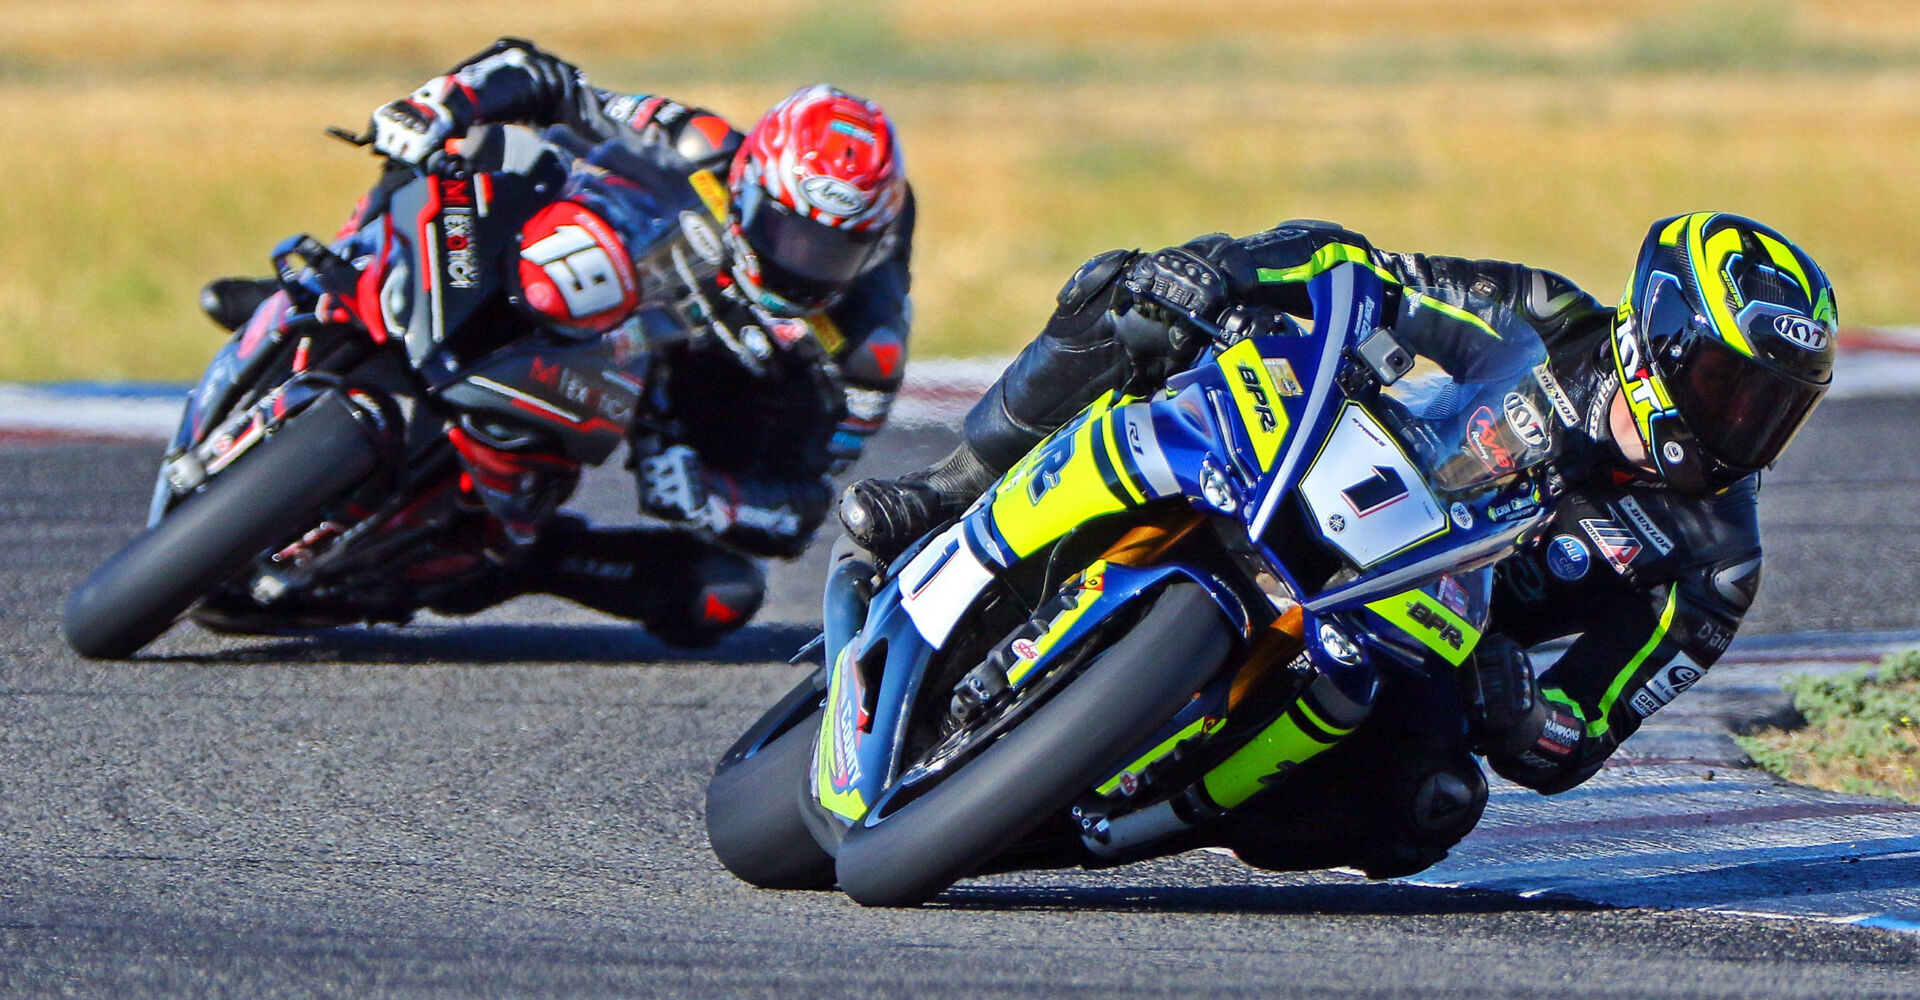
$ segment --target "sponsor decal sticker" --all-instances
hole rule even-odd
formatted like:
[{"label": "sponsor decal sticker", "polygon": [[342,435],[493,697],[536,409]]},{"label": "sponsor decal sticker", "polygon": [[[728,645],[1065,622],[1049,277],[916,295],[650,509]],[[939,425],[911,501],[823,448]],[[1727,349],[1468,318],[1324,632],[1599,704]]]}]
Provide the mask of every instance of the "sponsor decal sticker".
[{"label": "sponsor decal sticker", "polygon": [[1505,523],[1522,520],[1531,516],[1540,509],[1541,505],[1535,494],[1526,494],[1490,506],[1487,512],[1489,517],[1496,522]]},{"label": "sponsor decal sticker", "polygon": [[1330,531],[1336,533],[1345,532],[1347,525],[1346,519],[1343,515],[1337,514],[1333,514],[1327,518],[1327,525]]},{"label": "sponsor decal sticker", "polygon": [[1524,601],[1538,600],[1545,595],[1544,578],[1535,562],[1529,559],[1511,559],[1500,562],[1495,573],[1515,595]]},{"label": "sponsor decal sticker", "polygon": [[1040,654],[1040,650],[1037,644],[1033,639],[1022,637],[1014,640],[1011,646],[1011,650],[1017,658],[1025,660],[1036,659]]},{"label": "sponsor decal sticker", "polygon": [[1643,550],[1641,543],[1631,531],[1609,519],[1583,519],[1579,523],[1600,553],[1617,572],[1625,574],[1632,563]]},{"label": "sponsor decal sticker", "polygon": [[1733,631],[1712,622],[1703,622],[1695,633],[1696,641],[1717,653],[1724,653],[1729,646],[1733,636]]},{"label": "sponsor decal sticker", "polygon": [[683,235],[696,254],[709,263],[718,264],[724,256],[724,249],[721,239],[710,223],[696,212],[690,211],[682,211],[679,216],[679,223]]},{"label": "sponsor decal sticker", "polygon": [[1552,575],[1563,581],[1572,582],[1582,579],[1589,571],[1590,558],[1585,545],[1576,537],[1564,534],[1556,537],[1549,544],[1546,555],[1547,566]]},{"label": "sponsor decal sticker", "polygon": [[1437,639],[1448,644],[1452,648],[1459,651],[1464,645],[1464,636],[1460,629],[1447,620],[1437,611],[1425,603],[1415,600],[1410,600],[1405,607],[1405,614],[1410,620],[1431,631]]},{"label": "sponsor decal sticker", "polygon": [[1441,604],[1463,618],[1468,618],[1470,603],[1466,590],[1450,575],[1440,577],[1436,587],[1437,597]]},{"label": "sponsor decal sticker", "polygon": [[1237,369],[1243,385],[1252,397],[1253,407],[1258,417],[1261,430],[1270,434],[1277,429],[1277,422],[1267,395],[1255,370],[1249,365],[1242,363]]},{"label": "sponsor decal sticker", "polygon": [[1499,424],[1489,406],[1480,406],[1469,419],[1468,437],[1476,453],[1489,470],[1501,474],[1513,471],[1518,464],[1511,450],[1500,440]]},{"label": "sponsor decal sticker", "polygon": [[872,131],[847,121],[836,119],[829,126],[830,130],[852,138],[859,142],[871,145],[876,141],[876,136]]},{"label": "sponsor decal sticker", "polygon": [[715,220],[728,218],[730,196],[725,186],[715,174],[705,169],[698,169],[688,175],[689,182],[699,196]]},{"label": "sponsor decal sticker", "polygon": [[1616,507],[1625,516],[1626,521],[1640,538],[1650,545],[1661,555],[1666,555],[1674,549],[1674,542],[1655,525],[1652,519],[1635,498],[1629,496],[1621,498]]},{"label": "sponsor decal sticker", "polygon": [[1773,319],[1773,328],[1783,338],[1803,349],[1811,351],[1822,351],[1829,343],[1829,336],[1825,328],[1809,318],[1796,315],[1782,315]]},{"label": "sponsor decal sticker", "polygon": [[862,772],[857,753],[857,745],[859,737],[857,710],[862,701],[862,685],[858,670],[848,667],[844,672],[846,680],[838,707],[832,753],[830,780],[835,791],[843,792],[860,782]]},{"label": "sponsor decal sticker", "polygon": [[740,330],[739,339],[742,344],[755,358],[764,360],[770,357],[773,351],[773,342],[759,326],[749,325]]},{"label": "sponsor decal sticker", "polygon": [[1535,379],[1549,400],[1559,420],[1567,427],[1576,427],[1580,421],[1579,415],[1565,391],[1552,372],[1549,364],[1544,362],[1533,368]]},{"label": "sponsor decal sticker", "polygon": [[443,241],[445,248],[445,272],[449,286],[462,289],[474,288],[478,282],[478,273],[472,244],[473,230],[471,209],[449,207],[443,213]]},{"label": "sponsor decal sticker", "polygon": [[844,218],[856,214],[865,209],[867,200],[865,195],[857,188],[848,182],[831,176],[818,175],[807,178],[800,183],[800,190],[809,202],[827,214]]},{"label": "sponsor decal sticker", "polygon": [[1678,442],[1670,441],[1664,444],[1662,448],[1662,454],[1668,464],[1679,464],[1685,459],[1685,453],[1683,448]]},{"label": "sponsor decal sticker", "polygon": [[1304,389],[1298,380],[1290,361],[1284,358],[1266,358],[1264,363],[1279,393],[1286,397],[1296,397],[1304,394]]},{"label": "sponsor decal sticker", "polygon": [[1567,724],[1564,718],[1556,713],[1550,713],[1538,742],[1540,748],[1557,755],[1564,755],[1571,752],[1579,744],[1580,734],[1578,730]]},{"label": "sponsor decal sticker", "polygon": [[1521,440],[1531,447],[1539,447],[1546,443],[1546,431],[1539,414],[1532,402],[1519,392],[1513,392],[1506,395],[1503,401],[1503,407],[1508,425]]},{"label": "sponsor decal sticker", "polygon": [[1677,662],[1670,665],[1650,678],[1644,688],[1630,700],[1630,705],[1638,716],[1645,718],[1672,701],[1702,678],[1704,671],[1689,663]]},{"label": "sponsor decal sticker", "polygon": [[1449,513],[1452,520],[1460,529],[1465,530],[1470,529],[1474,522],[1473,515],[1467,506],[1461,502],[1454,502],[1449,509]]}]

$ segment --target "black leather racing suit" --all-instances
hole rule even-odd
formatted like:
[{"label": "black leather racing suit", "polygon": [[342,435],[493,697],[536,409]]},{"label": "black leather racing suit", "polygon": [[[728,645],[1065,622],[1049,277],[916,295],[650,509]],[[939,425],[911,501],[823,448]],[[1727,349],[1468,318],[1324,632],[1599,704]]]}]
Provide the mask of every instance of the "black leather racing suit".
[{"label": "black leather racing suit", "polygon": [[[683,444],[697,454],[707,494],[720,500],[727,519],[716,535],[726,550],[681,529],[594,529],[574,517],[555,518],[525,561],[437,606],[443,612],[473,611],[528,590],[554,593],[612,613],[639,619],[668,640],[696,645],[746,622],[765,593],[760,571],[738,555],[792,557],[802,553],[831,504],[829,475],[850,466],[885,422],[904,374],[910,320],[909,267],[914,205],[910,192],[902,218],[895,223],[892,250],[861,275],[828,310],[804,318],[805,337],[777,333],[795,326],[762,313],[738,292],[727,266],[695,290],[711,320],[665,359],[668,378],[656,388],[655,408],[665,419],[666,433],[634,441],[636,456]],[[732,159],[745,137],[717,114],[656,96],[592,88],[577,68],[523,40],[503,39],[447,74],[472,107],[466,126],[498,124],[560,127],[587,146],[612,142],[677,161],[686,172],[709,171],[723,191]],[[595,167],[576,167],[575,176],[590,185]]]},{"label": "black leather racing suit", "polygon": [[[851,465],[888,415],[904,373],[910,318],[909,267],[914,205],[910,194],[891,254],[863,274],[828,310],[806,319],[822,351],[812,356],[776,348],[771,357],[756,356],[729,334],[760,322],[740,296],[726,294],[732,279],[723,267],[717,287],[703,290],[717,312],[712,327],[698,331],[690,344],[669,360],[672,380],[666,391],[666,416],[678,425],[675,441],[695,449],[735,514],[721,540],[756,555],[793,556],[802,551],[832,503],[827,475]],[[473,104],[477,124],[562,125],[591,141],[614,141],[676,152],[689,169],[707,168],[723,183],[744,135],[716,114],[653,95],[622,93],[591,87],[579,69],[523,40],[503,39],[451,71]]]},{"label": "black leather racing suit", "polygon": [[[1584,781],[1650,715],[1692,684],[1723,653],[1758,587],[1760,562],[1755,476],[1704,500],[1680,497],[1634,475],[1611,444],[1606,415],[1617,384],[1607,350],[1614,312],[1557,274],[1505,262],[1382,252],[1358,234],[1327,223],[1299,221],[1239,240],[1215,234],[1185,245],[1225,273],[1229,300],[1308,317],[1307,280],[1342,261],[1362,261],[1386,279],[1460,305],[1468,292],[1511,308],[1538,330],[1549,349],[1564,449],[1554,468],[1566,485],[1550,529],[1540,542],[1500,566],[1489,630],[1528,646],[1570,635],[1579,637],[1541,679],[1542,694],[1584,726],[1571,755],[1549,767],[1536,760],[1492,759],[1501,773],[1550,795]],[[1135,255],[1118,251],[1092,259],[1067,283],[1054,316],[970,413],[965,427],[968,444],[991,468],[1006,468],[1046,433],[1104,391],[1125,386],[1141,392],[1190,362],[1201,346],[1162,326],[1114,310],[1119,278]],[[1459,828],[1408,832],[1419,844],[1315,858],[1299,845],[1239,844],[1243,858],[1268,853],[1291,868],[1357,863],[1381,873],[1415,870],[1438,859],[1478,818],[1477,806]],[[1347,757],[1373,777],[1418,755],[1343,745],[1322,756],[1331,760]],[[1268,816],[1243,825],[1248,836],[1270,842],[1276,831]],[[1420,820],[1382,815],[1368,827],[1419,826]],[[1415,697],[1455,697],[1452,684]],[[1356,782],[1327,781],[1330,796]],[[1295,772],[1305,777],[1320,759]],[[1397,710],[1417,715],[1417,703]]]}]

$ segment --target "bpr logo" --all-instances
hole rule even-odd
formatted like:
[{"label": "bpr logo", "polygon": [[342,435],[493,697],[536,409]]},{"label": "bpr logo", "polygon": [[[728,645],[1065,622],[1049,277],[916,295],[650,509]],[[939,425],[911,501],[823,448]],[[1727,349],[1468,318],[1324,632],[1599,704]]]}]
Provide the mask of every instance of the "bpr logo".
[{"label": "bpr logo", "polygon": [[1437,637],[1456,650],[1462,648],[1464,637],[1461,631],[1428,605],[1417,601],[1410,601],[1406,607],[1407,616],[1413,621],[1433,631]]},{"label": "bpr logo", "polygon": [[1252,396],[1254,401],[1254,408],[1260,419],[1261,429],[1266,432],[1275,431],[1277,424],[1268,397],[1261,385],[1258,375],[1251,366],[1242,363],[1238,368],[1243,384]]}]

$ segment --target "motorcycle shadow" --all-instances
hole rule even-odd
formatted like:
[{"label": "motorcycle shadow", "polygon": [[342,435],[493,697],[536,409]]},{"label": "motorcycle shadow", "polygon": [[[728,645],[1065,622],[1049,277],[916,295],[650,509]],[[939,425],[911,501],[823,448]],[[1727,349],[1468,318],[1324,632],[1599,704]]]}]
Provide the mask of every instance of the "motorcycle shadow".
[{"label": "motorcycle shadow", "polygon": [[1285,916],[1435,916],[1529,912],[1591,912],[1611,907],[1575,899],[1544,896],[1528,897],[1493,891],[1356,881],[1320,882],[1293,885],[1245,882],[1199,886],[1173,885],[1134,885],[1057,887],[960,885],[948,890],[930,905],[955,910],[1226,914],[1255,914]]},{"label": "motorcycle shadow", "polygon": [[[713,646],[696,648],[670,646],[635,624],[450,623],[399,628],[351,626],[286,637],[228,637],[218,651],[143,655],[140,660],[157,663],[216,664],[448,664],[525,665],[554,663],[644,665],[696,664],[749,665],[786,662],[818,635],[817,626],[785,623],[752,624],[726,636]],[[819,663],[818,651],[810,651],[806,661]]]}]

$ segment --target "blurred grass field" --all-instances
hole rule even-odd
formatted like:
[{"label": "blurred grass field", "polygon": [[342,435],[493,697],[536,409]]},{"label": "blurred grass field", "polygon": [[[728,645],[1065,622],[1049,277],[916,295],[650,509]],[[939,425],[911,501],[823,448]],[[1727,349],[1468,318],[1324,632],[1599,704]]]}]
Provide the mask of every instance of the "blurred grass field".
[{"label": "blurred grass field", "polygon": [[370,110],[503,34],[524,34],[582,65],[601,86],[662,92],[747,122],[794,85],[824,78],[877,99],[895,115],[923,212],[915,252],[918,355],[1009,354],[1038,328],[1060,283],[1085,256],[1113,246],[1158,246],[1214,229],[1246,234],[1298,215],[1338,220],[1390,248],[1513,259],[1560,270],[1608,301],[1617,296],[1645,225],[1658,216],[1713,207],[1755,215],[1803,242],[1834,276],[1849,325],[1920,321],[1920,73],[1920,5],[1907,0],[1479,0],[1337,4],[1299,0],[1054,0],[1044,5],[988,0],[967,3],[590,0],[563,3],[196,0],[70,0],[62,5],[0,0],[0,108],[0,380],[72,378],[190,379],[218,342],[193,300],[206,277],[263,271],[271,243],[296,231],[330,234],[374,175],[373,160],[320,134],[327,123],[359,128]]}]

